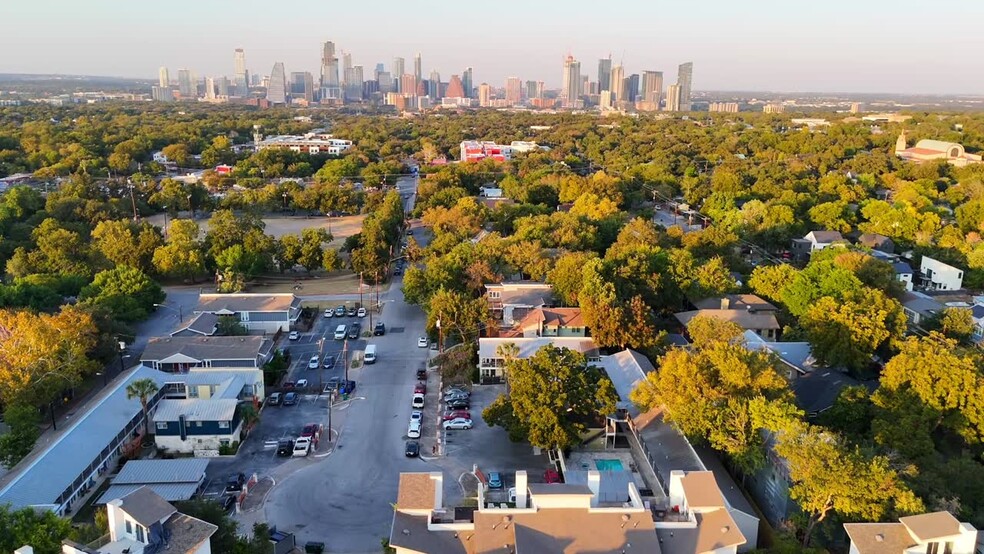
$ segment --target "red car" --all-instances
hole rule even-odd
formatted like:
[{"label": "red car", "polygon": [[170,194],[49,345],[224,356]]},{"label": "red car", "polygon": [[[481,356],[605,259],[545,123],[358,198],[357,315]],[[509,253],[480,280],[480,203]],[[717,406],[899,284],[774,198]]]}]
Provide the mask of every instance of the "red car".
[{"label": "red car", "polygon": [[415,393],[426,394],[426,383],[422,382],[418,382],[415,387],[414,392]]},{"label": "red car", "polygon": [[319,424],[313,423],[309,423],[303,427],[300,437],[305,437],[314,438],[320,432]]},{"label": "red car", "polygon": [[552,469],[545,470],[544,477],[546,483],[551,484],[560,482],[560,478],[558,472]]},{"label": "red car", "polygon": [[471,419],[471,415],[469,411],[465,410],[454,410],[448,412],[443,416],[443,420],[448,421],[458,418]]}]

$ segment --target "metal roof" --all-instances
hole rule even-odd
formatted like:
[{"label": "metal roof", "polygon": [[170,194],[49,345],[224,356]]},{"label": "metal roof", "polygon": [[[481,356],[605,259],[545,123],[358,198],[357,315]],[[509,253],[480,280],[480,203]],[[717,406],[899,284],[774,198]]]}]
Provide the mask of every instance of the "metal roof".
[{"label": "metal roof", "polygon": [[159,403],[153,418],[154,422],[170,422],[177,421],[181,415],[188,421],[231,421],[234,417],[238,401],[230,399],[190,399],[186,400],[162,399]]},{"label": "metal roof", "polygon": [[192,498],[198,490],[199,483],[152,483],[150,484],[137,484],[111,485],[103,495],[97,500],[96,505],[102,505],[114,500],[123,497],[140,488],[146,486],[165,500],[170,502],[188,500]]},{"label": "metal roof", "polygon": [[630,349],[627,349],[612,355],[602,357],[600,365],[606,372],[621,400],[618,404],[619,408],[626,409],[630,415],[634,418],[640,414],[639,410],[629,397],[631,391],[635,389],[641,381],[645,380],[646,373],[653,371],[654,367],[648,358]]},{"label": "metal roof", "polygon": [[131,484],[170,483],[197,483],[201,481],[208,465],[208,459],[192,458],[184,459],[169,459],[133,460],[126,463],[121,471],[112,481],[113,485]]},{"label": "metal roof", "polygon": [[36,455],[24,461],[4,478],[5,483],[0,491],[0,503],[10,503],[15,509],[31,506],[58,506],[57,498],[73,483],[116,437],[128,422],[140,413],[142,409],[139,400],[126,398],[126,386],[135,381],[146,377],[163,386],[166,374],[149,368],[137,367],[127,379],[120,380],[112,390],[105,391],[96,399],[96,404],[59,435],[51,445]]}]

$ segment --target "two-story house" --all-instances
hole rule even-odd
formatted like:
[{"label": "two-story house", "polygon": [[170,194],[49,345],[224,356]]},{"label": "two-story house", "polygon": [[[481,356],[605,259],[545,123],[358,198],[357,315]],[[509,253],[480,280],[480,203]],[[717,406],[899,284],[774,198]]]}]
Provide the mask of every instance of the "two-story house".
[{"label": "two-story house", "polygon": [[236,294],[201,294],[195,314],[208,313],[220,316],[230,316],[251,332],[274,333],[281,331],[288,331],[296,322],[301,312],[301,301],[292,293],[274,294],[234,293]]},{"label": "two-story house", "polygon": [[752,331],[767,341],[778,341],[778,333],[781,328],[776,317],[778,310],[775,306],[755,295],[728,295],[718,298],[710,298],[696,302],[697,310],[675,313],[676,319],[686,326],[696,317],[708,317],[724,321],[733,322],[746,331]]},{"label": "two-story house", "polygon": [[914,286],[913,281],[914,272],[908,263],[901,261],[891,262],[891,264],[897,280],[902,284],[906,291],[912,291]]},{"label": "two-story house", "polygon": [[558,348],[567,348],[584,354],[589,364],[600,360],[597,346],[591,338],[583,337],[525,337],[491,338],[481,337],[479,341],[479,368],[481,380],[486,383],[499,382],[506,378],[505,369],[507,351],[515,359],[525,359],[531,357],[541,348],[548,345]]},{"label": "two-story house", "polygon": [[977,530],[970,524],[961,522],[947,511],[936,512],[903,517],[896,523],[845,523],[844,528],[850,538],[850,554],[975,554],[978,534]]},{"label": "two-story house", "polygon": [[211,554],[210,538],[218,530],[217,526],[179,512],[176,508],[147,487],[142,487],[120,498],[107,502],[108,541],[95,549],[68,541],[63,541],[62,554],[147,554],[165,552],[172,554]]},{"label": "two-story house", "polygon": [[920,266],[920,286],[927,289],[943,291],[958,290],[962,288],[963,270],[923,255]]},{"label": "two-story house", "polygon": [[836,243],[845,243],[844,239],[841,233],[836,231],[823,231],[812,231],[808,233],[801,239],[793,239],[791,245],[793,257],[798,260],[808,260],[812,252],[824,249]]},{"label": "two-story house", "polygon": [[196,369],[221,368],[238,368],[259,369],[272,357],[273,341],[262,336],[196,336],[155,337],[150,339],[141,357],[141,364],[166,372],[181,373]]},{"label": "two-story house", "polygon": [[218,398],[208,399],[198,399],[183,400],[165,399],[159,402],[153,418],[155,429],[155,441],[158,448],[174,453],[193,453],[197,456],[218,456],[220,447],[227,447],[242,439],[243,421],[239,400]]},{"label": "two-story house", "polygon": [[544,283],[527,281],[486,284],[486,298],[493,316],[499,319],[505,327],[510,327],[522,319],[533,309],[554,306],[554,297],[552,291],[552,285]]},{"label": "two-story house", "polygon": [[536,308],[531,311],[511,329],[510,336],[529,337],[586,337],[588,334],[582,317],[580,308]]}]

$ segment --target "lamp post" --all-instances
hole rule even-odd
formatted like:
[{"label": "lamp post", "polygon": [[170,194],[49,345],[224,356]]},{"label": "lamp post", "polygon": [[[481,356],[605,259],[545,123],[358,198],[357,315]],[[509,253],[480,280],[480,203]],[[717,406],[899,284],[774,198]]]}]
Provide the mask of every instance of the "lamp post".
[{"label": "lamp post", "polygon": [[332,415],[334,398],[336,390],[334,389],[329,392],[328,415],[328,431],[327,435],[329,444],[331,442],[332,428]]},{"label": "lamp post", "polygon": [[318,368],[319,386],[318,390],[323,392],[323,370],[324,366],[323,353],[323,348],[325,340],[324,335],[318,341],[319,352],[318,357],[318,362],[319,366]]},{"label": "lamp post", "polygon": [[282,195],[283,196],[284,206],[284,210],[286,213],[287,209],[287,203],[288,197],[289,195],[287,191],[284,191]]},{"label": "lamp post", "polygon": [[163,232],[164,240],[167,241],[168,220],[167,217],[168,217],[167,210],[168,206],[164,205],[162,208],[164,213],[164,221]]},{"label": "lamp post", "polygon": [[177,309],[171,306],[165,304],[155,303],[153,307],[165,308],[174,311],[178,313],[180,322],[183,323],[183,310],[180,304],[178,305]]}]

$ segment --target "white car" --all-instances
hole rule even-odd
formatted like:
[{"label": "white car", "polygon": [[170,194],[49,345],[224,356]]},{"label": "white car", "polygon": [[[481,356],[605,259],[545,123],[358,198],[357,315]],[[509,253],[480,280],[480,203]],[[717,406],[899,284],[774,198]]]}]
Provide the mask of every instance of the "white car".
[{"label": "white car", "polygon": [[517,489],[516,487],[512,487],[508,489],[508,502],[514,504],[516,503]]},{"label": "white car", "polygon": [[456,418],[451,420],[445,421],[443,424],[444,429],[448,430],[471,429],[473,425],[472,419],[460,418]]},{"label": "white car", "polygon": [[330,318],[334,317],[334,310],[331,308],[327,308],[324,312],[324,318]]},{"label": "white car", "polygon": [[307,387],[309,383],[307,379],[298,379],[295,383],[295,388],[305,388]]},{"label": "white car", "polygon": [[412,407],[415,408],[420,409],[424,408],[424,400],[425,396],[421,393],[414,393],[412,400]]},{"label": "white car", "polygon": [[411,421],[408,428],[408,438],[419,438],[421,435],[421,423],[418,421]]},{"label": "white car", "polygon": [[417,410],[413,410],[411,414],[410,419],[411,422],[418,421],[416,422],[421,422],[422,420],[422,411]]},{"label": "white car", "polygon": [[429,345],[429,341],[427,337],[420,337],[418,340],[417,346],[420,348],[427,348]]},{"label": "white car", "polygon": [[311,443],[310,438],[306,437],[301,437],[296,439],[294,443],[293,453],[293,457],[304,457],[308,455],[310,449]]},{"label": "white car", "polygon": [[289,335],[288,336],[288,340],[293,341],[298,340],[300,336],[300,335],[299,331],[294,330],[296,331],[290,331]]},{"label": "white car", "polygon": [[367,313],[366,309],[364,308],[359,308],[357,312],[357,317],[362,318],[366,317]]},{"label": "white car", "polygon": [[309,359],[308,369],[318,369],[320,364],[319,355],[315,354]]}]

